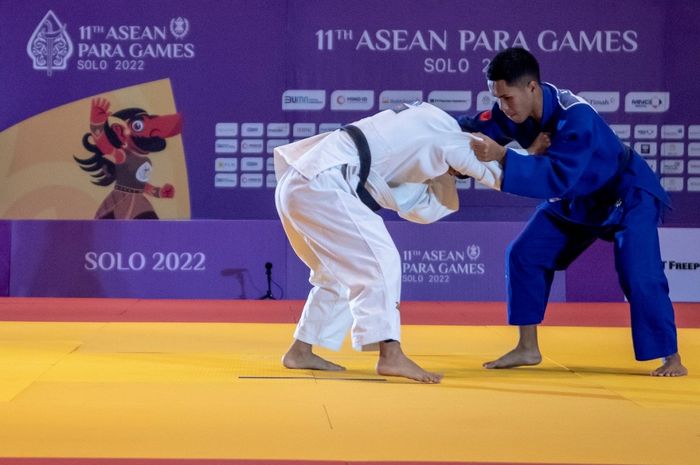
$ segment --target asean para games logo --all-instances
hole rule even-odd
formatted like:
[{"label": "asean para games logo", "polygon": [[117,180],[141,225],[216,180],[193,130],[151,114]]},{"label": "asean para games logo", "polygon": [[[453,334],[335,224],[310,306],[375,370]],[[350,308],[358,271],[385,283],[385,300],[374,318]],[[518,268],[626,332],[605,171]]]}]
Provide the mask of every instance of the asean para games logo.
[{"label": "asean para games logo", "polygon": [[68,60],[73,54],[73,45],[69,35],[66,30],[66,24],[61,23],[57,16],[50,9],[37,26],[27,45],[27,52],[33,63],[34,70],[46,71],[48,76],[52,76],[54,70],[65,70],[67,66]]},{"label": "asean para games logo", "polygon": [[189,22],[187,18],[179,17],[171,19],[170,24],[170,31],[175,38],[180,40],[184,38],[188,34],[189,30]]},{"label": "asean para games logo", "polygon": [[473,261],[474,261],[479,258],[480,254],[480,248],[478,245],[472,244],[467,247],[467,256]]}]

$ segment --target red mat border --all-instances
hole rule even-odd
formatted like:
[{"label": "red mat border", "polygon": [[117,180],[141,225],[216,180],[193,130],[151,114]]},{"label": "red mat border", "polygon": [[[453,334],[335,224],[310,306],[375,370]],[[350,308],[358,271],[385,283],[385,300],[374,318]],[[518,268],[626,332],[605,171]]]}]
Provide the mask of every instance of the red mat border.
[{"label": "red mat border", "polygon": [[[249,460],[227,459],[161,459],[139,458],[0,458],[0,465],[592,465],[594,464],[537,462],[459,462],[393,461],[316,461],[294,460]],[[599,465],[616,465],[614,464],[595,464]]]},{"label": "red mat border", "polygon": [[[289,300],[195,300],[131,299],[61,298],[27,298],[7,297],[0,299],[0,321],[92,322],[175,322],[268,323],[297,323],[304,301]],[[402,323],[422,325],[506,325],[506,304],[502,302],[402,302],[401,307]],[[627,303],[587,302],[583,303],[550,303],[543,325],[562,326],[629,327],[629,309]],[[679,328],[700,328],[700,303],[675,303],[676,321]]]}]

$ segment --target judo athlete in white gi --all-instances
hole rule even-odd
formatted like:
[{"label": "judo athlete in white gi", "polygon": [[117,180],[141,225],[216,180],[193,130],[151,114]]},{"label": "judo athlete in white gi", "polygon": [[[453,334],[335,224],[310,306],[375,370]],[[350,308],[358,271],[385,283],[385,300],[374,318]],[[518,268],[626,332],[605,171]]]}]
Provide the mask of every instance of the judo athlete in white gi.
[{"label": "judo athlete in white gi", "polygon": [[[406,356],[400,346],[400,302],[401,270],[400,255],[381,218],[360,199],[357,192],[361,166],[358,147],[348,131],[336,130],[276,148],[273,152],[277,179],[276,205],[286,233],[294,250],[311,271],[309,281],[313,284],[294,335],[295,341],[281,361],[288,368],[339,370],[345,369],[312,353],[314,344],[337,351],[351,328],[352,346],[358,350],[380,350],[376,373],[385,376],[400,376],[426,383],[438,383],[442,375],[425,371]],[[499,190],[502,169],[497,162],[485,163],[477,160],[469,144],[473,136],[462,131],[455,119],[441,110],[427,103],[399,104],[399,106],[353,123],[365,138],[371,155],[371,168],[364,186],[379,206],[396,211],[402,218],[419,223],[431,223],[457,210],[458,198],[454,174],[468,175],[486,186]]]}]

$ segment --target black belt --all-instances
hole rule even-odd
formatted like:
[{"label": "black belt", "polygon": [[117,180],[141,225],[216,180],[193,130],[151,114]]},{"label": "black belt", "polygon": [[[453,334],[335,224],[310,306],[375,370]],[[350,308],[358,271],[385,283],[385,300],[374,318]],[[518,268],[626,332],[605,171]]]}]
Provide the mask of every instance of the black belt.
[{"label": "black belt", "polygon": [[351,125],[344,125],[341,129],[347,133],[353,141],[357,149],[360,162],[359,180],[356,192],[360,200],[369,208],[373,211],[377,211],[382,208],[375,200],[367,190],[365,186],[371,167],[371,152],[367,141],[361,130],[355,126]]}]

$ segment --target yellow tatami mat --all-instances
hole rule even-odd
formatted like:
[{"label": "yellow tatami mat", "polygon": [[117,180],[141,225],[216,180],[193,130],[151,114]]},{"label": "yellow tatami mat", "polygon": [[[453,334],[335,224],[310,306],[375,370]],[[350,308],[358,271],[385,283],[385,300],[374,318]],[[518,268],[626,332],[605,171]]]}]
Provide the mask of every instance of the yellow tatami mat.
[{"label": "yellow tatami mat", "polygon": [[294,325],[235,323],[54,323],[0,322],[0,457],[186,458],[371,461],[396,461],[698,465],[700,461],[700,329],[679,329],[681,353],[691,375],[681,379],[654,378],[647,375],[659,362],[634,362],[628,328],[541,327],[540,338],[545,361],[537,367],[492,371],[481,368],[481,363],[504,353],[515,343],[516,328],[491,326],[404,326],[404,350],[427,369],[443,372],[446,377],[441,385],[426,385],[378,376],[373,371],[377,353],[357,353],[346,346],[338,353],[322,351],[318,353],[348,367],[346,372],[330,373],[282,369],[279,360],[291,341]]}]

